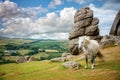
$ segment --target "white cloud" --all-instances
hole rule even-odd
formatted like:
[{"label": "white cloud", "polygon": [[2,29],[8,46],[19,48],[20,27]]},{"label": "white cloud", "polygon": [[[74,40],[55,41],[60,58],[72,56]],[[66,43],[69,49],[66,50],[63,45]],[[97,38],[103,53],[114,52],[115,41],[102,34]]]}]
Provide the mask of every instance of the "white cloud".
[{"label": "white cloud", "polygon": [[38,13],[42,12],[46,12],[47,10],[47,9],[40,7],[42,6],[35,7],[29,8],[31,7],[26,8],[22,8],[17,6],[17,4],[8,0],[7,0],[3,2],[0,2],[0,19],[4,21],[8,20],[12,18],[17,18],[22,17],[26,18],[27,17],[33,17],[37,16]]},{"label": "white cloud", "polygon": [[72,7],[70,8],[65,8],[58,13],[60,14],[58,14],[54,12],[46,14],[46,16],[38,18],[39,19],[33,20],[30,18],[13,18],[4,23],[3,25],[7,27],[5,27],[0,29],[0,34],[4,36],[11,37],[29,38],[43,38],[58,39],[67,39],[68,37],[68,33],[71,28],[72,28],[74,15],[76,11],[77,10]]},{"label": "white cloud", "polygon": [[53,2],[52,0],[48,6],[50,8],[54,8],[54,7],[62,4],[63,3],[62,0],[53,0]]},{"label": "white cloud", "polygon": [[120,10],[120,0],[107,0],[105,4],[104,4],[102,8],[106,9],[119,10]]},{"label": "white cloud", "polygon": [[94,12],[94,16],[99,18],[100,23],[99,21],[100,34],[103,35],[109,34],[110,30],[110,29],[115,18],[115,16],[117,12],[116,10],[109,9],[105,9],[102,7],[103,8],[98,8],[94,6],[96,5],[90,4],[89,6]]},{"label": "white cloud", "polygon": [[41,34],[35,34],[28,37],[28,38],[35,39],[41,38],[42,39],[58,39],[59,40],[64,39],[68,39],[68,33],[64,33],[60,32],[62,33],[57,33],[45,34],[47,33]]}]

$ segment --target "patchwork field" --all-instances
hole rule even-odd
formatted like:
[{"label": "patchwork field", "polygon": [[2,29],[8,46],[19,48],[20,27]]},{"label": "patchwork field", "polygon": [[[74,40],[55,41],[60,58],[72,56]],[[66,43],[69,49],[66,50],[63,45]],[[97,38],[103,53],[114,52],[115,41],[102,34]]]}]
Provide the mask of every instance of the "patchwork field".
[{"label": "patchwork field", "polygon": [[[84,69],[84,64],[85,66],[84,59],[81,59],[81,61],[78,57],[74,58],[81,64],[81,67],[78,69],[67,69],[62,66],[62,63],[56,62],[58,63],[53,63],[48,60],[40,61],[33,61],[33,62],[17,64],[13,63],[0,65],[0,80],[120,80],[120,47],[111,47],[109,48],[101,49],[102,54],[103,52],[104,57],[104,61],[101,61],[101,60],[97,58],[96,61],[96,66],[94,70],[91,70],[90,66],[90,64],[88,69]],[[79,59],[76,59],[77,58]]]}]

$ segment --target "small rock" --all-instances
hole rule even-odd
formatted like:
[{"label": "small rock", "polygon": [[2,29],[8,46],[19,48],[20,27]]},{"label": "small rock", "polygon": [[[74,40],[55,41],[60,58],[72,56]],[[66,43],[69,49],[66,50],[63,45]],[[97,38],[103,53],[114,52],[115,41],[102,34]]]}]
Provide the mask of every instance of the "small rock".
[{"label": "small rock", "polygon": [[63,63],[63,65],[65,68],[69,68],[69,69],[73,68],[77,69],[81,66],[80,65],[78,62],[74,61],[71,61]]},{"label": "small rock", "polygon": [[62,53],[62,56],[60,57],[67,57],[67,56],[72,54],[69,53]]},{"label": "small rock", "polygon": [[64,57],[57,57],[59,58],[54,58],[49,61],[53,62],[64,62],[68,60]]}]

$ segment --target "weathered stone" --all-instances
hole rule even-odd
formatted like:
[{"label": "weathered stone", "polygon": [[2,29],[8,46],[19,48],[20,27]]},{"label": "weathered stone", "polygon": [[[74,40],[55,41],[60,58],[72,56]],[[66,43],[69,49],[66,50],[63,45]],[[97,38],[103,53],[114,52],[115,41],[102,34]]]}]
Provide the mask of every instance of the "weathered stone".
[{"label": "weathered stone", "polygon": [[78,51],[78,38],[75,38],[69,41],[69,50],[70,50],[72,55],[77,55],[81,53],[82,51],[79,49]]},{"label": "weathered stone", "polygon": [[54,58],[49,61],[53,62],[63,62],[67,61],[66,57],[57,57],[59,58]]},{"label": "weathered stone", "polygon": [[80,65],[81,66],[78,62],[74,61],[68,61],[70,62],[66,62],[62,65],[66,68],[72,69],[70,68],[74,69],[72,68],[79,69]]},{"label": "weathered stone", "polygon": [[120,43],[120,36],[116,36],[110,35],[111,36],[106,35],[104,36],[103,37],[100,42],[100,45],[103,49],[105,47],[114,46],[118,45],[119,47]]},{"label": "weathered stone", "polygon": [[99,35],[99,30],[97,25],[92,25],[88,27],[87,26],[85,33],[86,35],[91,36]]},{"label": "weathered stone", "polygon": [[92,20],[92,18],[88,18],[83,20],[77,21],[75,22],[74,26],[77,27],[81,27],[82,28],[87,26],[91,24]]},{"label": "weathered stone", "polygon": [[69,53],[62,53],[62,56],[60,57],[67,57],[67,56],[72,54]]},{"label": "weathered stone", "polygon": [[99,43],[103,37],[104,36],[100,36],[96,35],[97,36],[90,36],[89,35],[90,39],[97,40]]},{"label": "weathered stone", "polygon": [[22,56],[21,58],[20,56],[16,62],[18,63],[22,63],[26,62],[26,61],[25,57]]},{"label": "weathered stone", "polygon": [[120,36],[120,24],[117,31],[117,36]]},{"label": "weathered stone", "polygon": [[85,30],[86,29],[82,28],[77,27],[73,29],[70,33],[69,38],[70,40],[74,38],[78,37],[84,34]]},{"label": "weathered stone", "polygon": [[88,12],[83,8],[82,8],[76,12],[74,18],[78,17],[80,14],[86,14]]},{"label": "weathered stone", "polygon": [[92,25],[97,25],[99,23],[99,19],[97,18],[93,18],[92,23]]},{"label": "weathered stone", "polygon": [[31,56],[20,56],[16,62],[18,63],[22,63],[26,62],[35,61],[35,58]]},{"label": "weathered stone", "polygon": [[112,26],[110,31],[110,35],[113,35],[120,36],[120,26],[119,28],[120,24],[120,11],[119,11],[116,16]]},{"label": "weathered stone", "polygon": [[92,18],[93,16],[93,11],[89,9],[86,9],[87,12],[85,17],[83,18]]},{"label": "weathered stone", "polygon": [[78,16],[74,18],[74,23],[79,22],[81,20],[83,20],[86,15],[85,14],[82,14],[78,15]]}]

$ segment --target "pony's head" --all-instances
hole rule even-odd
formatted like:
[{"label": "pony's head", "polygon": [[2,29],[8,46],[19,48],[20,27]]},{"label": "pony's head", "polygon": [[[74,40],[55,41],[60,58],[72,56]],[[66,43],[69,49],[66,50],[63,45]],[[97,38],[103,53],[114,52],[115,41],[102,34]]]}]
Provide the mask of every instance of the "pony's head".
[{"label": "pony's head", "polygon": [[79,45],[78,43],[78,49],[82,48],[83,46],[89,43],[90,38],[87,36],[81,36],[83,37],[79,37],[79,43],[78,41]]}]

